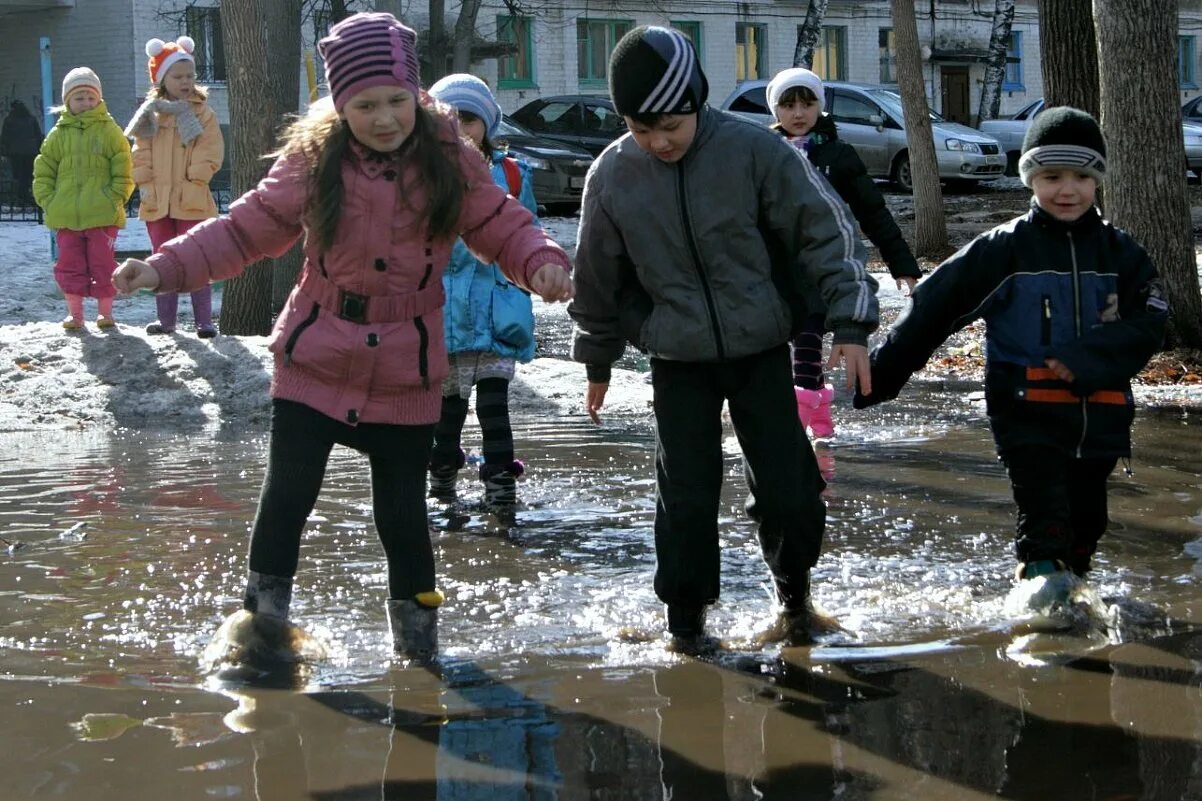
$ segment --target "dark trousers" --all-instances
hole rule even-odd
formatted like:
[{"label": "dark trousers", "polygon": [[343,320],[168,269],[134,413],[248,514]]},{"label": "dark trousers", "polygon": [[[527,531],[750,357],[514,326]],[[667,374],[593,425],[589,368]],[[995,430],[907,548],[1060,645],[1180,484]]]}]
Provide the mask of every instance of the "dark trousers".
[{"label": "dark trousers", "polygon": [[1108,525],[1106,481],[1118,461],[1115,457],[1079,459],[1052,448],[1022,447],[1003,455],[1017,507],[1016,551],[1019,562],[1048,559],[1062,559],[1076,572],[1083,573],[1089,569],[1091,557]]},{"label": "dark trousers", "polygon": [[301,536],[319,493],[329,455],[336,443],[368,455],[371,473],[374,522],[387,558],[390,599],[408,599],[435,588],[434,558],[426,520],[425,483],[433,425],[360,424],[354,427],[328,417],[302,403],[273,399],[268,464],[253,530],[250,547],[250,570],[272,576],[294,577],[297,567]]},{"label": "dark trousers", "polygon": [[727,400],[734,429],[744,455],[744,467],[750,492],[745,510],[756,523],[763,556],[774,577],[780,601],[788,608],[799,608],[808,597],[808,572],[818,559],[827,513],[820,495],[825,487],[811,447],[799,423],[793,391],[788,346],[784,344],[763,353],[724,363],[696,363],[651,359],[657,436],[657,503],[655,521],[657,564],[654,586],[658,597],[669,606],[698,607],[718,599],[720,548],[717,522],[723,474],[721,409]]},{"label": "dark trousers", "polygon": [[[485,378],[475,385],[477,399],[476,412],[482,435],[482,447],[485,464],[508,467],[514,461],[514,443],[508,405],[508,380],[501,378]],[[469,404],[467,398],[456,395],[443,397],[440,419],[435,429],[431,466],[460,468],[460,442]]]}]

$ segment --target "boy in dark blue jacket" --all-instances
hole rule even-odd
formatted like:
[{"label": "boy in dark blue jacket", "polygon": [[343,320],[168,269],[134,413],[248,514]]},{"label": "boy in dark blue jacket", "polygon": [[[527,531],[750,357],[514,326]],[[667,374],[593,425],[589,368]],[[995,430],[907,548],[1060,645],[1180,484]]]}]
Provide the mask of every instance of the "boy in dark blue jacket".
[{"label": "boy in dark blue jacket", "polygon": [[1129,457],[1134,404],[1130,381],[1161,345],[1168,312],[1156,270],[1140,244],[1102,218],[1093,200],[1105,170],[1105,143],[1095,119],[1078,109],[1050,108],[1035,119],[1024,140],[1019,174],[1035,196],[1028,213],[985,233],[949,259],[913,291],[912,304],[873,354],[871,393],[855,398],[858,409],[892,398],[948,336],[979,317],[986,321],[986,408],[1000,458],[1007,469],[1017,507],[1018,580],[1069,570],[1083,577],[1108,522],[1106,483],[1119,458]]}]

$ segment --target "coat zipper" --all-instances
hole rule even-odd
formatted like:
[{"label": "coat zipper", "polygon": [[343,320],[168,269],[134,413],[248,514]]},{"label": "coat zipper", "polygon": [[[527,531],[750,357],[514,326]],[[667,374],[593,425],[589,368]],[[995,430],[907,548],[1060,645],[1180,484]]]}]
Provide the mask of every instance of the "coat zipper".
[{"label": "coat zipper", "polygon": [[287,339],[284,350],[284,362],[285,366],[290,365],[292,353],[301,333],[315,322],[320,312],[320,306],[315,302],[311,311],[304,321],[302,321]]},{"label": "coat zipper", "polygon": [[1046,347],[1050,347],[1052,343],[1052,329],[1051,320],[1052,316],[1051,309],[1051,297],[1045,294],[1042,298],[1042,309],[1041,332],[1042,344]]},{"label": "coat zipper", "polygon": [[[1074,323],[1075,336],[1079,339],[1082,333],[1080,283],[1079,270],[1072,233],[1068,230],[1067,235],[1069,243],[1073,283]],[[1082,420],[1082,432],[1076,451],[1076,458],[1082,458],[1083,445],[1088,431],[1088,418],[1087,399],[1083,396],[1080,401]]]},{"label": "coat zipper", "polygon": [[714,337],[718,360],[723,361],[726,359],[724,342],[721,334],[717,312],[713,297],[713,293],[705,274],[701,257],[695,240],[693,228],[687,211],[684,170],[683,165],[677,164],[677,178],[678,198],[680,210],[686,241],[692,257],[693,263],[702,287]]}]

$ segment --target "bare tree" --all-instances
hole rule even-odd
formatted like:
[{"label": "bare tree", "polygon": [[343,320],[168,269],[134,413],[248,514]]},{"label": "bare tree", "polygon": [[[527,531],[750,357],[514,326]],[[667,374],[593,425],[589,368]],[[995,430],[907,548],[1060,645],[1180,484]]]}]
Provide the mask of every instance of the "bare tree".
[{"label": "bare tree", "polygon": [[[1178,24],[1177,0],[1092,0],[1099,52],[1106,56],[1099,59],[1102,119],[1107,136],[1107,215],[1145,246],[1161,273],[1173,312],[1169,340],[1172,346],[1202,348],[1202,300],[1194,251],[1191,217],[1184,172],[1185,156],[1177,91],[1176,47]],[[1139,58],[1128,58],[1129,53],[1139,53]]]},{"label": "bare tree", "polygon": [[455,28],[453,56],[453,68],[456,73],[469,72],[471,65],[472,46],[476,38],[476,21],[481,5],[481,0],[462,0],[459,16],[456,21]]},{"label": "bare tree", "polygon": [[929,108],[923,85],[922,67],[914,0],[890,0],[897,52],[898,82],[902,99],[908,150],[908,154],[899,157],[908,161],[897,165],[896,171],[909,170],[915,205],[914,253],[919,256],[942,258],[949,248]]},{"label": "bare tree", "polygon": [[1047,106],[1069,105],[1098,116],[1099,110],[1098,50],[1092,15],[1091,0],[1037,0],[1040,29],[1040,50],[1045,101]]},{"label": "bare tree", "polygon": [[798,29],[792,64],[796,67],[812,68],[815,47],[821,34],[823,18],[830,0],[809,0],[806,16],[802,24]]},{"label": "bare tree", "polygon": [[999,113],[1001,98],[1001,87],[1005,76],[1007,52],[1015,10],[1015,0],[995,0],[995,8],[989,46],[988,60],[986,64],[978,114],[978,122],[988,119],[996,119]]},{"label": "bare tree", "polygon": [[[236,196],[251,188],[261,179],[268,166],[261,156],[274,148],[278,126],[288,113],[296,111],[299,86],[301,0],[238,0],[222,3],[220,16],[226,57],[231,131],[235,143],[231,175],[231,188]],[[264,335],[270,332],[273,313],[272,263],[264,261],[250,266],[241,276],[226,283],[222,301],[221,328],[225,334]]]}]

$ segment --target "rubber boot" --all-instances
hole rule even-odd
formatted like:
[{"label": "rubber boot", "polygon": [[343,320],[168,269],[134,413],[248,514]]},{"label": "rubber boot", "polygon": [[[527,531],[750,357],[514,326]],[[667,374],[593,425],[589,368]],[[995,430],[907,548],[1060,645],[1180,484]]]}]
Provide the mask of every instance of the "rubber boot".
[{"label": "rubber boot", "polygon": [[441,465],[429,467],[428,497],[445,502],[454,501],[457,495],[456,487],[458,474],[458,469],[448,465]]},{"label": "rubber boot", "polygon": [[284,677],[294,672],[299,665],[324,655],[322,647],[288,621],[293,579],[249,571],[242,609],[226,618],[204,651],[202,662],[211,670],[218,670],[232,678],[255,679],[270,675]]},{"label": "rubber boot", "polygon": [[675,653],[697,656],[713,653],[719,648],[719,642],[705,632],[706,606],[669,605],[666,610],[668,634],[670,639],[668,650]]},{"label": "rubber boot", "polygon": [[392,637],[394,654],[424,664],[432,662],[437,658],[438,646],[438,607],[443,601],[443,595],[437,591],[418,593],[415,598],[402,600],[391,599],[385,604]]},{"label": "rubber boot", "polygon": [[524,473],[524,464],[518,460],[514,460],[507,465],[485,464],[480,468],[480,478],[484,486],[485,507],[492,511],[511,511],[516,503],[516,479]]},{"label": "rubber boot", "polygon": [[819,391],[806,389],[794,386],[799,419],[804,431],[810,428],[812,420],[820,402],[820,396]]},{"label": "rubber boot", "polygon": [[810,429],[813,436],[820,439],[833,436],[835,428],[831,413],[831,404],[834,394],[833,386],[827,385],[817,392],[819,398],[817,406],[810,420]]}]

